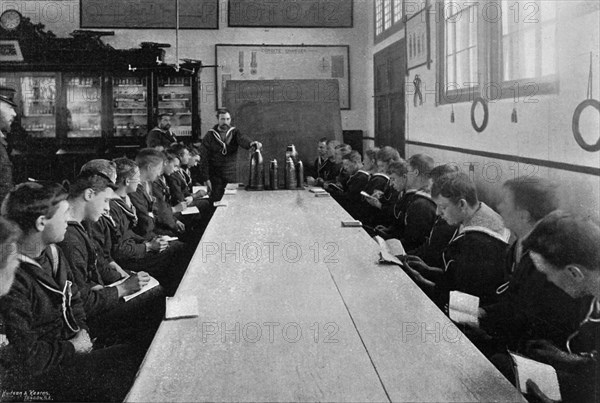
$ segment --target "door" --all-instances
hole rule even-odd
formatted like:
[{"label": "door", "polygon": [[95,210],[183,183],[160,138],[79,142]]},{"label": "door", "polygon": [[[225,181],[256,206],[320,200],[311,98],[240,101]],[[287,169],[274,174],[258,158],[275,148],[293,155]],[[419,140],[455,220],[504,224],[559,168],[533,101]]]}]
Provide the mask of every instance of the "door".
[{"label": "door", "polygon": [[405,152],[405,117],[404,84],[406,68],[404,50],[404,38],[378,52],[374,56],[375,120],[375,142],[378,147],[389,145],[397,149],[404,158]]}]

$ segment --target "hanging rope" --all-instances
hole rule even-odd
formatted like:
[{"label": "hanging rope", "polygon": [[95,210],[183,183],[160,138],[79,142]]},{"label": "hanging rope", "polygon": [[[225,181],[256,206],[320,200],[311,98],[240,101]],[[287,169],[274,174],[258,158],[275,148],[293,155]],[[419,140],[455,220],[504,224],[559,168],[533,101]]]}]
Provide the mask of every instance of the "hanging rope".
[{"label": "hanging rope", "polygon": [[583,110],[589,106],[593,107],[600,113],[600,102],[592,98],[593,96],[593,63],[592,52],[590,52],[590,64],[586,95],[587,99],[581,102],[575,109],[572,120],[572,129],[575,140],[580,147],[587,151],[592,152],[600,151],[600,137],[594,145],[586,142],[583,137],[580,130],[579,123]]}]

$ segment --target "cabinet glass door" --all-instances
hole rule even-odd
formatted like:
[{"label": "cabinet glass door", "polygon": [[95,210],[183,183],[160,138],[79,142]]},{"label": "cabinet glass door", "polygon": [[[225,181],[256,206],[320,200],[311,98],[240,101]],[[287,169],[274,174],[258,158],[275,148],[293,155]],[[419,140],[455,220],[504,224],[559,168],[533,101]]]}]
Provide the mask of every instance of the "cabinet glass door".
[{"label": "cabinet glass door", "polygon": [[32,73],[31,75],[27,74],[20,75],[20,87],[16,94],[16,99],[19,103],[21,116],[21,125],[31,138],[54,138],[56,135],[56,103],[57,93],[56,78],[55,74],[38,74]]},{"label": "cabinet glass door", "polygon": [[113,131],[115,137],[132,137],[143,136],[148,133],[147,121],[148,123],[147,94],[147,87],[146,78],[138,77],[113,77],[113,119],[114,124]]},{"label": "cabinet glass door", "polygon": [[65,77],[67,117],[66,115],[67,127],[67,137],[72,138],[80,138],[101,137],[101,79],[100,75],[80,75],[76,76],[70,75],[66,75]]},{"label": "cabinet glass door", "polygon": [[158,114],[167,113],[171,113],[171,130],[178,136],[192,136],[192,115],[191,111],[192,103],[192,81],[191,77],[158,77]]}]

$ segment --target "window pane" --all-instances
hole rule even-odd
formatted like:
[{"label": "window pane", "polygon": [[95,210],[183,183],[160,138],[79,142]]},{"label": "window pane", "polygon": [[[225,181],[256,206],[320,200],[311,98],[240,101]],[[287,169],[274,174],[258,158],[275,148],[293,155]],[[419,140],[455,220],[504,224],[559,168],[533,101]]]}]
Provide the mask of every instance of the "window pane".
[{"label": "window pane", "polygon": [[555,55],[555,24],[550,24],[543,27],[542,30],[542,44],[541,48],[542,58],[542,76],[544,76],[556,74]]},{"label": "window pane", "polygon": [[392,5],[391,0],[384,0],[384,30],[385,30],[391,27],[392,9],[391,11]]},{"label": "window pane", "polygon": [[375,7],[375,15],[376,35],[377,35],[381,34],[383,30],[383,0],[376,0]]},{"label": "window pane", "polygon": [[394,0],[394,23],[400,22],[402,18],[402,4],[403,0]]},{"label": "window pane", "polygon": [[455,30],[456,28],[456,24],[452,23],[448,23],[446,26],[446,54],[452,54],[456,52],[455,42],[456,40]]},{"label": "window pane", "polygon": [[445,80],[446,84],[455,83],[456,79],[454,67],[455,63],[455,57],[453,54],[452,56],[448,56],[446,59],[446,72],[447,70],[446,78]]},{"label": "window pane", "polygon": [[522,62],[521,65],[521,74],[519,78],[530,78],[536,76],[535,72],[536,62],[536,34],[535,30],[528,30],[523,33],[523,53],[521,57]]}]

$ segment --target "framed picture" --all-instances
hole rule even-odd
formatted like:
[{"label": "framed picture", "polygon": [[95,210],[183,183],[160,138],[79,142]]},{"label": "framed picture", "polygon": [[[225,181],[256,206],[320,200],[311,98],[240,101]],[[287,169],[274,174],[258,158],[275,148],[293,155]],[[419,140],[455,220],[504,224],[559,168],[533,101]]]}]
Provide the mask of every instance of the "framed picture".
[{"label": "framed picture", "polygon": [[304,0],[300,1],[278,0],[228,0],[228,26],[233,27],[287,27],[316,28],[320,27],[329,28],[351,28],[353,23],[353,0]]},{"label": "framed picture", "polygon": [[23,57],[18,40],[0,40],[0,62],[21,62],[24,60]]},{"label": "framed picture", "polygon": [[[151,1],[129,0],[80,0],[80,28],[96,28],[157,29],[176,29],[176,0],[155,0]],[[179,28],[184,29],[219,29],[219,0],[179,0]]]},{"label": "framed picture", "polygon": [[215,48],[217,65],[215,81],[216,87],[216,107],[222,107],[223,98],[222,92],[229,80],[331,79],[336,79],[339,84],[339,95],[340,109],[350,110],[350,86],[349,45],[281,45],[217,44]]},{"label": "framed picture", "polygon": [[405,25],[407,72],[412,69],[426,65],[429,70],[431,63],[430,50],[429,7],[428,5],[408,18]]}]

